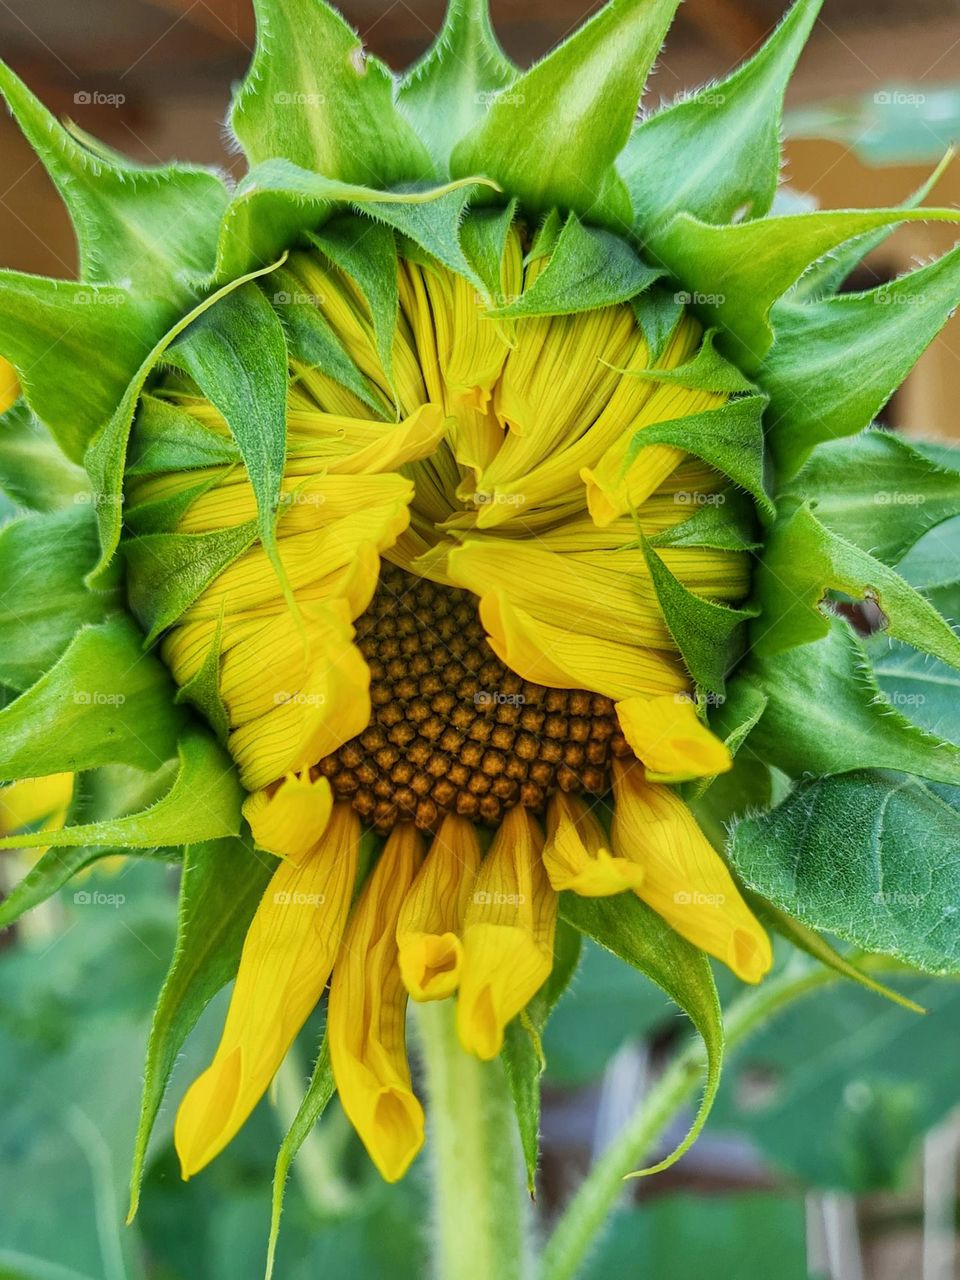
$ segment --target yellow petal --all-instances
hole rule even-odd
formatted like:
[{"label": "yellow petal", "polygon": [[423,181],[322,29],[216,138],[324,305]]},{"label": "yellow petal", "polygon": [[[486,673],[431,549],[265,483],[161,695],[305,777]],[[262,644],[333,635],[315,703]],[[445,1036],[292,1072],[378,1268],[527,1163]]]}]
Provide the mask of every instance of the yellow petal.
[{"label": "yellow petal", "polygon": [[481,858],[479,842],[474,824],[454,814],[445,816],[428,855],[403,903],[397,927],[400,970],[409,996],[418,1001],[442,999],[454,993],[459,983],[463,951],[462,940],[463,925]]},{"label": "yellow petal", "polygon": [[193,1084],[182,1101],[175,1124],[175,1142],[185,1180],[207,1165],[232,1139],[269,1085],[292,1042],[322,994],[340,946],[354,884],[361,831],[359,821],[349,806],[336,806],[325,835],[300,865],[283,861],[272,878],[248,930],[221,1042],[211,1065]]},{"label": "yellow petal", "polygon": [[43,831],[62,827],[73,794],[74,778],[73,773],[61,773],[38,778],[22,780],[0,789],[0,836],[10,835],[29,827],[43,823]]},{"label": "yellow petal", "polygon": [[547,813],[547,837],[544,848],[543,859],[552,887],[558,892],[569,890],[586,897],[602,897],[615,895],[629,889],[639,889],[644,877],[643,867],[636,861],[611,855],[610,842],[596,818],[580,797],[558,791],[550,800]]},{"label": "yellow petal", "polygon": [[[480,617],[492,648],[505,664],[523,678],[555,688],[592,690],[615,699],[682,691],[688,687],[688,678],[674,655],[633,645],[625,641],[613,641],[579,634],[575,631],[534,618],[529,612],[510,600],[504,590],[489,591],[480,598]],[[571,626],[576,626],[575,616],[570,617]]]},{"label": "yellow petal", "polygon": [[728,747],[709,730],[698,717],[694,702],[685,693],[652,698],[634,697],[618,703],[616,709],[621,728],[632,750],[648,771],[662,781],[678,782],[701,777],[710,777],[729,771],[733,763]]},{"label": "yellow petal", "polygon": [[646,876],[637,894],[687,940],[727,964],[744,981],[755,983],[769,970],[773,959],[768,937],[742,898],[724,862],[700,830],[691,812],[679,797],[667,787],[646,782],[641,764],[614,762],[615,812],[611,838],[616,853],[642,862]]},{"label": "yellow petal", "polygon": [[399,969],[396,932],[400,909],[419,867],[423,852],[423,840],[410,824],[393,830],[354,910],[332,981],[327,1024],[332,1066],[342,1106],[384,1179],[391,1183],[401,1178],[424,1142],[424,1115],[412,1088],[405,1046],[405,1016],[407,997]]},{"label": "yellow petal", "polygon": [[525,808],[517,806],[507,813],[480,868],[466,916],[464,931],[464,952],[457,1012],[457,1031],[464,1049],[487,1061],[501,1051],[506,1024],[522,1010],[551,973],[558,898],[550,884],[542,859],[543,836],[537,823]]},{"label": "yellow petal", "polygon": [[19,381],[15,369],[5,358],[0,357],[0,413],[4,413],[16,403],[20,393]]},{"label": "yellow petal", "polygon": [[299,863],[322,837],[330,817],[333,805],[332,791],[326,778],[311,780],[309,770],[303,770],[300,774],[290,773],[276,785],[251,794],[243,805],[243,814],[249,824],[257,847]]}]

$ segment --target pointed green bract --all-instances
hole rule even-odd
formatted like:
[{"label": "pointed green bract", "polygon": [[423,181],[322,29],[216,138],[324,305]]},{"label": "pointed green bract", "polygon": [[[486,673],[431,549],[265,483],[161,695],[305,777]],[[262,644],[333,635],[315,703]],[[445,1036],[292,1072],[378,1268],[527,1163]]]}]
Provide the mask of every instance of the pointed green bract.
[{"label": "pointed green bract", "polygon": [[586,219],[626,233],[633,222],[628,192],[616,169],[616,160],[626,143],[647,76],[673,18],[680,0],[610,0],[604,9],[494,100],[485,118],[454,148],[450,169],[455,177],[479,172],[493,178],[531,214],[545,213],[554,207],[579,213]]},{"label": "pointed green bract", "polygon": [[800,306],[787,301],[772,312],[777,339],[758,372],[758,380],[771,397],[770,447],[779,473],[785,478],[793,476],[819,442],[858,433],[871,422],[960,303],[960,246],[933,263],[865,293],[839,296]]},{"label": "pointed green bract", "polygon": [[[170,845],[181,845],[235,835],[240,829],[243,791],[229,757],[205,730],[187,726],[178,743],[179,769],[169,792],[144,812],[99,822],[68,826],[44,833],[44,842],[52,847],[111,845],[121,848],[139,848]],[[35,832],[0,838],[0,848],[25,848],[36,844]]]},{"label": "pointed green bract", "polygon": [[755,658],[747,665],[746,679],[767,694],[767,707],[750,740],[751,748],[763,759],[795,778],[810,773],[830,775],[868,768],[889,769],[960,787],[960,748],[924,730],[906,717],[911,708],[900,699],[883,695],[870,669],[865,649],[844,621],[833,619],[827,636],[811,645],[803,645],[766,660]]},{"label": "pointed green bract", "polygon": [[934,461],[902,438],[883,431],[869,431],[853,439],[832,441],[817,449],[793,482],[782,491],[785,498],[815,495],[810,504],[820,522],[890,566],[896,564],[923,534],[960,512],[960,451],[941,451]]},{"label": "pointed green bract", "polygon": [[286,421],[288,361],[285,337],[278,318],[260,290],[249,281],[198,317],[167,351],[167,358],[192,377],[206,397],[223,416],[238,447],[256,497],[259,537],[268,551],[275,550],[275,532],[286,453]]},{"label": "pointed green bract", "polygon": [[622,371],[625,376],[638,377],[662,383],[672,383],[683,387],[731,394],[742,393],[757,393],[757,387],[740,370],[717,351],[715,344],[720,330],[710,329],[704,333],[702,342],[693,358],[685,363],[670,369],[627,369]]},{"label": "pointed green bract", "polygon": [[694,309],[711,324],[722,326],[728,337],[726,353],[748,374],[757,370],[773,343],[770,310],[811,264],[842,243],[868,231],[902,222],[927,220],[960,221],[960,209],[820,211],[713,227],[687,213],[676,216],[660,237],[652,262],[665,264],[689,291]]},{"label": "pointed green bract", "polygon": [[448,173],[451,153],[456,143],[482,119],[496,93],[510,85],[520,73],[501,50],[491,25],[487,0],[449,0],[443,25],[430,49],[402,78],[397,97],[398,107],[409,120],[430,152],[440,174]]},{"label": "pointed green bract", "polygon": [[246,932],[271,875],[274,861],[237,838],[193,845],[185,851],[180,891],[178,931],[174,954],[153,1017],[147,1051],[141,1109],[133,1159],[129,1221],[136,1213],[149,1141],[175,1062],[189,1033],[211,999],[236,973]]},{"label": "pointed green bract", "polygon": [[799,0],[763,48],[732,76],[650,117],[634,130],[619,165],[634,204],[636,234],[656,251],[659,234],[674,215],[684,211],[710,223],[729,223],[741,212],[754,219],[769,213],[779,180],[781,116],[785,88],[821,7],[823,0]]},{"label": "pointed green bract", "polygon": [[128,476],[149,475],[233,464],[240,460],[239,451],[234,441],[216,435],[205,428],[191,415],[177,405],[146,393],[140,400],[136,421],[136,430],[131,440],[125,469]]},{"label": "pointed green bract", "polygon": [[252,64],[236,96],[230,116],[231,126],[251,164],[280,157],[314,173],[340,180],[387,187],[400,182],[428,179],[434,174],[431,159],[413,129],[394,107],[392,74],[379,59],[365,55],[360,40],[342,17],[322,0],[255,0],[257,42]]},{"label": "pointed green bract", "polygon": [[757,614],[754,609],[735,609],[706,600],[694,594],[678,580],[644,538],[643,547],[660,608],[667,626],[685,664],[697,686],[717,695],[723,695],[726,679],[741,656],[746,645],[746,623]]},{"label": "pointed green bract", "polygon": [[948,739],[960,746],[960,673],[904,644],[877,636],[867,643],[872,671],[883,696],[891,705],[902,709],[911,719],[939,739]]},{"label": "pointed green bract", "polygon": [[705,954],[682,939],[654,912],[631,893],[598,899],[582,898],[566,891],[560,898],[560,915],[604,948],[639,970],[659,986],[690,1018],[703,1041],[706,1055],[706,1082],[704,1094],[690,1130],[677,1148],[654,1167],[640,1171],[643,1175],[659,1172],[671,1166],[690,1148],[705,1124],[719,1085],[724,1051],[724,1034],[719,1002],[710,964]]},{"label": "pointed green bract", "polygon": [[135,293],[167,300],[172,306],[185,308],[214,269],[218,226],[228,201],[228,192],[220,176],[208,170],[176,165],[153,169],[112,163],[86,149],[52,117],[7,66],[0,62],[0,91],[68,207],[78,240],[80,279],[90,283],[128,283]]},{"label": "pointed green bract", "polygon": [[[146,770],[155,770],[175,753],[177,737],[185,714],[173,705],[173,687],[169,675],[153,655],[142,653],[142,637],[129,617],[115,617],[97,626],[88,626],[78,631],[60,658],[39,681],[0,711],[0,782],[89,769],[112,763],[124,763]],[[160,837],[153,843],[169,843]]]},{"label": "pointed green bract", "polygon": [[99,624],[118,603],[116,590],[90,591],[83,580],[98,558],[96,524],[89,504],[78,504],[52,516],[30,515],[3,526],[0,535],[0,683],[22,693],[54,665],[82,626]]},{"label": "pointed green bract", "polygon": [[494,310],[493,314],[503,317],[518,318],[529,316],[571,314],[598,309],[627,301],[639,295],[662,275],[662,271],[649,267],[625,241],[607,231],[585,225],[572,213],[566,221],[553,249],[549,263],[520,298]]},{"label": "pointed green bract", "polygon": [[898,574],[871,555],[826,528],[805,504],[786,514],[770,532],[765,555],[758,569],[756,591],[763,608],[763,619],[755,628],[753,643],[755,653],[765,657],[820,638],[828,633],[831,624],[819,607],[830,589],[856,598],[874,600],[885,616],[887,633],[929,653],[952,666],[960,668],[960,640],[936,609]]}]

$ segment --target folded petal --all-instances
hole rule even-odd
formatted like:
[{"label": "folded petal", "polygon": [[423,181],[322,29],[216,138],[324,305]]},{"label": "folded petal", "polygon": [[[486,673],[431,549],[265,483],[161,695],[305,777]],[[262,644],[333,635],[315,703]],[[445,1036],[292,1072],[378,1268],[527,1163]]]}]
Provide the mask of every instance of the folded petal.
[{"label": "folded petal", "polygon": [[232,1140],[266,1090],[290,1046],[323,992],[341,943],[355,880],[361,831],[359,821],[349,806],[336,806],[323,837],[299,865],[286,861],[280,863],[249,926],[221,1041],[210,1067],[192,1084],[181,1104],[175,1124],[175,1142],[185,1180],[201,1170]]},{"label": "folded petal", "polygon": [[644,870],[639,862],[611,854],[609,840],[590,808],[580,797],[559,791],[550,800],[547,811],[547,838],[544,846],[543,859],[552,887],[558,892],[569,890],[586,897],[602,897],[615,895],[629,889],[639,889],[644,877]]},{"label": "folded petal", "polygon": [[333,805],[332,791],[326,778],[321,777],[311,780],[309,769],[304,769],[300,774],[289,773],[277,784],[251,794],[243,805],[243,814],[249,824],[257,846],[276,855],[300,863],[322,836],[329,820]]},{"label": "folded petal", "polygon": [[698,717],[695,703],[685,693],[649,698],[635,697],[619,702],[616,708],[621,728],[632,750],[650,774],[658,775],[658,780],[675,782],[704,777],[711,777],[728,771],[732,766],[732,758],[726,745],[710,731]]},{"label": "folded petal", "polygon": [[466,916],[464,931],[464,953],[457,1013],[457,1028],[462,1047],[483,1059],[491,1059],[500,1052],[507,1023],[523,1009],[551,973],[558,898],[550,883],[542,860],[543,836],[535,819],[520,805],[507,813],[480,868]]},{"label": "folded petal", "polygon": [[424,1140],[424,1113],[412,1089],[405,1045],[405,1018],[407,998],[399,966],[396,936],[399,913],[423,859],[423,840],[411,824],[394,828],[353,912],[331,986],[327,1024],[332,1064],[341,1104],[382,1176],[390,1183],[402,1177],[419,1150]]},{"label": "folded petal", "polygon": [[727,964],[743,980],[755,984],[769,969],[773,960],[768,937],[742,898],[724,862],[700,830],[691,811],[669,787],[646,782],[640,763],[614,763],[615,813],[612,830],[614,852],[642,862],[646,874],[637,894],[687,940]]},{"label": "folded petal", "polygon": [[459,983],[463,952],[462,936],[465,917],[481,860],[481,851],[475,825],[454,813],[445,816],[426,859],[403,902],[397,927],[400,970],[409,996],[418,1001],[442,999],[454,993]]}]

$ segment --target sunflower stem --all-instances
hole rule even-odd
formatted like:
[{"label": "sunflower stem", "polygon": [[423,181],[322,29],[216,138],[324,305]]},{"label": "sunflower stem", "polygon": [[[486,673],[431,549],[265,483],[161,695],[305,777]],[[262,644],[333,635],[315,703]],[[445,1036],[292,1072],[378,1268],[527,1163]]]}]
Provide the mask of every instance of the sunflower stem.
[{"label": "sunflower stem", "polygon": [[514,1112],[504,1069],[499,1059],[484,1063],[460,1048],[454,1021],[455,1002],[449,1000],[418,1005],[417,1019],[429,1098],[429,1151],[432,1170],[434,1237],[434,1270],[437,1280],[518,1280],[527,1272],[525,1234],[527,1221]]},{"label": "sunflower stem", "polygon": [[[651,1148],[681,1109],[688,1104],[703,1079],[703,1059],[699,1042],[695,1042],[681,1052],[642,1101],[618,1138],[600,1156],[557,1222],[543,1252],[539,1280],[574,1280],[596,1238],[603,1231],[625,1190],[624,1179],[641,1167]],[[725,1019],[725,1042],[728,1049],[740,1043],[777,1012],[796,999],[839,978],[837,972],[824,968],[811,969],[805,965],[799,974],[792,965],[778,977],[745,994],[731,1005]]]}]

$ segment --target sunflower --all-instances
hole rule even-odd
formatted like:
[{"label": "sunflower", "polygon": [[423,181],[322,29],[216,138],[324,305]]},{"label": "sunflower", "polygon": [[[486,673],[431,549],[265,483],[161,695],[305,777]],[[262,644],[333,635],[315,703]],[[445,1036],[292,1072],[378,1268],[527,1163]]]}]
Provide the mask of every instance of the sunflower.
[{"label": "sunflower", "polygon": [[[398,81],[321,0],[258,0],[258,47],[230,119],[251,168],[235,187],[200,168],[137,169],[51,117],[8,70],[0,88],[73,212],[82,260],[78,283],[0,276],[0,346],[24,392],[3,419],[8,441],[36,457],[35,482],[16,489],[30,513],[0,532],[0,557],[23,609],[6,627],[0,778],[78,774],[78,802],[48,856],[0,910],[9,921],[108,851],[122,849],[183,862],[180,940],[151,1037],[133,1191],[175,1056],[205,1003],[235,980],[219,1049],[181,1102],[174,1133],[185,1178],[205,1167],[242,1127],[315,1008],[326,1007],[326,1035],[302,1115],[316,1118],[333,1089],[383,1178],[400,1179],[424,1142],[424,1113],[405,1049],[407,1003],[449,1002],[462,1053],[507,1063],[529,1167],[535,1164],[539,1032],[588,934],[649,974],[689,1013],[708,1046],[710,1079],[692,1141],[717,1086],[716,996],[707,955],[753,985],[772,965],[768,926],[848,976],[870,983],[817,929],[936,971],[956,962],[865,919],[867,862],[840,925],[798,871],[811,837],[784,821],[819,778],[869,789],[877,769],[958,784],[960,749],[882,703],[867,651],[835,607],[843,598],[877,603],[887,635],[957,667],[960,639],[894,566],[920,536],[960,507],[960,467],[947,449],[913,447],[868,427],[960,297],[957,251],[871,294],[835,296],[851,266],[902,221],[960,216],[921,204],[932,184],[897,209],[779,213],[779,118],[785,84],[819,11],[819,0],[798,0],[765,47],[723,84],[636,121],[634,113],[678,0],[614,0],[531,70],[519,72],[498,48],[481,0],[453,0],[433,49]],[[141,778],[139,800],[99,813],[97,779],[120,763]],[[878,504],[877,485],[906,475],[924,502]],[[827,817],[842,836],[851,806]]]}]

